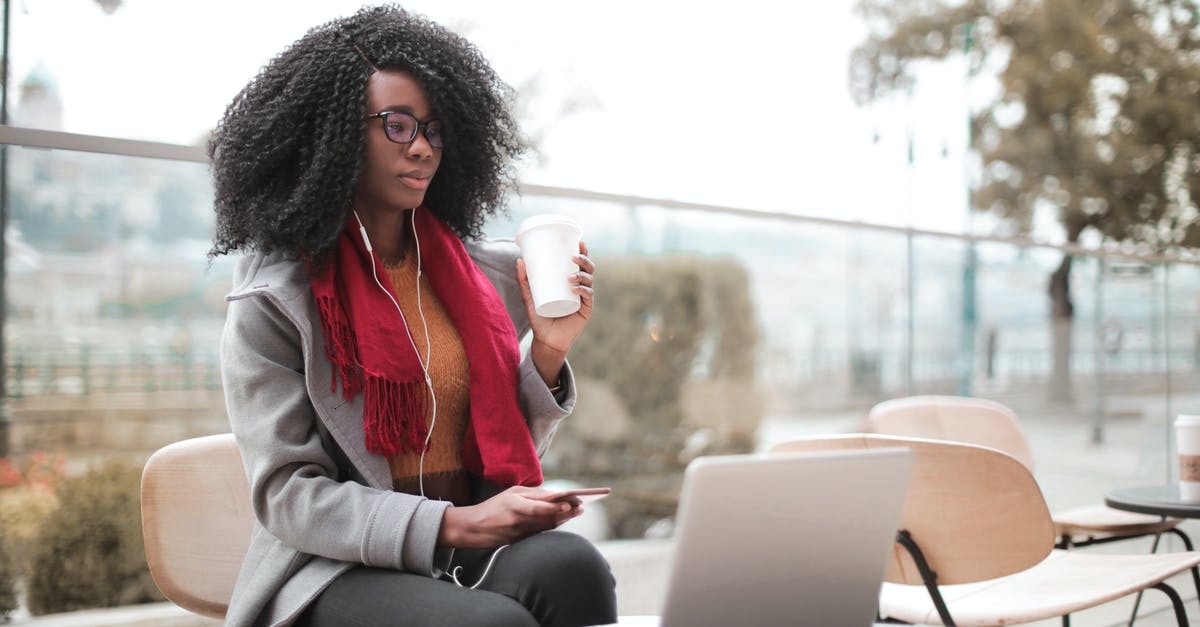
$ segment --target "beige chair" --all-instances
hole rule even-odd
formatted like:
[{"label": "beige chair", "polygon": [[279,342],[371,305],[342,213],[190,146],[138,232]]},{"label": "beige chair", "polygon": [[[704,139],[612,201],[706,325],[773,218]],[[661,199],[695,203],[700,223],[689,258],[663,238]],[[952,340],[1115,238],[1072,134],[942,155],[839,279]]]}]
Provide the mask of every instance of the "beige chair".
[{"label": "beige chair", "polygon": [[[221,619],[225,616],[236,579],[249,544],[254,517],[250,502],[250,492],[241,458],[231,433],[194,438],[170,444],[154,453],[144,467],[141,486],[141,510],[146,557],[153,580],[167,599],[187,610],[206,617]],[[639,617],[620,617],[619,625],[640,625]]]},{"label": "beige chair", "polygon": [[1200,563],[1200,552],[1129,555],[1109,555],[1054,549],[1054,527],[1041,492],[1029,470],[1015,458],[991,448],[947,441],[859,434],[805,438],[772,446],[771,453],[824,450],[908,447],[914,450],[914,465],[895,546],[880,597],[880,615],[912,623],[956,625],[998,625],[1028,622],[1064,616],[1149,588],[1161,589],[1170,599],[1180,627],[1188,624],[1181,598],[1164,580]]},{"label": "beige chair", "polygon": [[141,509],[146,557],[154,582],[169,600],[194,613],[213,618],[224,618],[236,578],[249,544],[253,520],[247,479],[232,433],[195,438],[171,444],[154,453],[144,467],[141,488]]},{"label": "beige chair", "polygon": [[[991,447],[1006,452],[1020,461],[1033,472],[1035,468],[1031,447],[1015,413],[1003,404],[985,399],[930,395],[895,399],[876,404],[867,415],[862,432],[957,441]],[[1169,532],[1180,537],[1188,551],[1193,549],[1190,538],[1177,528],[1182,519],[1139,514],[1112,509],[1101,503],[1053,513],[1058,548],[1078,547],[1150,535],[1155,535],[1153,552],[1157,547],[1160,533]]]}]

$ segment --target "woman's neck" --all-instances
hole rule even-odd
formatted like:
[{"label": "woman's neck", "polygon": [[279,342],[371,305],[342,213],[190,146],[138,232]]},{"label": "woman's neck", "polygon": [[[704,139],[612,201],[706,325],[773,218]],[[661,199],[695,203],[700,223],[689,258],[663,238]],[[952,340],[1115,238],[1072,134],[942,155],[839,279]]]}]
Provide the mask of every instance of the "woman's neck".
[{"label": "woman's neck", "polygon": [[384,211],[358,210],[359,217],[366,229],[374,251],[384,265],[395,265],[404,259],[410,238],[409,222],[410,218],[409,210],[388,210]]}]

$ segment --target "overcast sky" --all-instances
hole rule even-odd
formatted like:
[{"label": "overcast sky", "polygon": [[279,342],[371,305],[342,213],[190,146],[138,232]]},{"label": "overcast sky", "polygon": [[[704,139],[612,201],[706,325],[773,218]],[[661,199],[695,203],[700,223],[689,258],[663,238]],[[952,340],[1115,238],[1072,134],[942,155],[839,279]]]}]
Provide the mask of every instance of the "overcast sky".
[{"label": "overcast sky", "polygon": [[[966,228],[964,147],[967,110],[965,72],[954,64],[924,76],[922,88],[910,97],[864,109],[854,106],[847,87],[847,55],[865,33],[850,0],[791,2],[745,0],[736,3],[609,0],[602,3],[477,0],[414,0],[404,5],[469,35],[506,81],[515,86],[538,74],[543,97],[529,130],[544,131],[545,164],[526,165],[522,178],[528,182],[887,223],[958,232]],[[267,60],[314,25],[355,10],[360,2],[328,1],[318,3],[232,0],[126,0],[114,15],[106,15],[93,0],[18,0],[13,7],[13,65],[18,81],[39,65],[54,75],[63,99],[65,131],[190,144],[213,126],[234,94]],[[567,94],[587,96],[592,107],[561,119],[548,115]],[[913,136],[915,163],[907,163],[907,137]]]}]

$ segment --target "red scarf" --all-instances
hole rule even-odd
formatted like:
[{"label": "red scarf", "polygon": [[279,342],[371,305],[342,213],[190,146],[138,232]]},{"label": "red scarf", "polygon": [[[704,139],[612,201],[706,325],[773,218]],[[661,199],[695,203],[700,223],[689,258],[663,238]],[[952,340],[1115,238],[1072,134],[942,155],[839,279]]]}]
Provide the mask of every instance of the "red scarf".
[{"label": "red scarf", "polygon": [[[327,267],[310,281],[325,338],[325,354],[335,367],[330,391],[335,391],[340,377],[343,397],[349,400],[364,391],[363,421],[368,452],[387,456],[424,451],[427,435],[424,372],[406,332],[405,322],[390,297],[392,287],[380,262],[365,247],[355,219],[350,215]],[[541,468],[526,422],[517,402],[519,351],[517,336],[504,304],[490,281],[472,261],[458,236],[426,208],[415,209],[422,268],[461,338],[469,364],[470,414],[462,446],[462,459],[467,470],[501,487],[542,484]],[[372,264],[386,291],[381,290],[372,274]]]}]

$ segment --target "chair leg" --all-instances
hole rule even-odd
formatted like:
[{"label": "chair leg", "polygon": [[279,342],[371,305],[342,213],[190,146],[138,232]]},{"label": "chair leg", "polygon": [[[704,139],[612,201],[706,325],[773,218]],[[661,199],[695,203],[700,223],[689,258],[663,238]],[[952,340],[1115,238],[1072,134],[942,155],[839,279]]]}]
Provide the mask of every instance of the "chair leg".
[{"label": "chair leg", "polygon": [[1193,548],[1193,544],[1188,535],[1182,530],[1176,527],[1168,530],[1167,531],[1176,535],[1180,537],[1185,546],[1186,550],[1190,551],[1194,550]]},{"label": "chair leg", "polygon": [[[1174,527],[1167,531],[1173,533],[1179,537],[1183,543],[1187,551],[1193,551],[1194,547],[1190,537],[1181,529]],[[1193,581],[1197,591],[1198,598],[1200,598],[1200,568],[1192,566],[1191,570]]]},{"label": "chair leg", "polygon": [[1061,618],[1062,623],[1062,627],[1070,627],[1070,616],[1068,613],[1067,615],[1063,615]]},{"label": "chair leg", "polygon": [[[1128,623],[1128,627],[1133,627],[1140,605],[1143,596],[1144,590],[1139,590],[1135,598],[1135,600]],[[1150,552],[1152,554],[1156,553],[1160,543],[1162,535],[1161,532],[1154,535],[1154,538]],[[1200,591],[1200,581],[1198,583],[1198,591]]]},{"label": "chair leg", "polygon": [[1153,586],[1153,587],[1162,591],[1166,594],[1171,601],[1179,627],[1188,627],[1188,621],[1182,600],[1178,593],[1166,583],[1161,582]]},{"label": "chair leg", "polygon": [[936,573],[929,566],[917,544],[907,530],[899,530],[896,541],[908,551],[918,569],[926,588],[944,626],[949,627],[956,627],[938,587],[936,580]]}]

